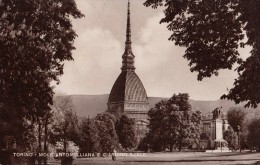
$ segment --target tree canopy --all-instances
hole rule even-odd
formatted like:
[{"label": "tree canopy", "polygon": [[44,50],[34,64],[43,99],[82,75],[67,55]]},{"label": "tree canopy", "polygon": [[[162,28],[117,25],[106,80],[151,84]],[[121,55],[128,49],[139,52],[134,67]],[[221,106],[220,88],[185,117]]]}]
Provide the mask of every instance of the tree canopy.
[{"label": "tree canopy", "polygon": [[78,120],[77,115],[73,110],[73,105],[72,100],[70,96],[56,96],[54,99],[54,103],[53,107],[52,118],[53,122],[51,123],[52,125],[52,132],[51,136],[50,141],[55,144],[57,142],[63,142],[63,146],[64,152],[67,152],[67,148],[68,142],[69,141],[77,142],[78,137],[79,139],[79,135]]},{"label": "tree canopy", "polygon": [[238,134],[231,128],[228,129],[223,132],[223,137],[228,143],[228,148],[232,150],[237,150],[239,146],[238,145]]},{"label": "tree canopy", "polygon": [[260,138],[259,140],[260,132],[260,119],[254,119],[249,123],[248,128],[248,141],[249,145],[251,148],[252,149],[256,149],[258,152],[260,149]]},{"label": "tree canopy", "polygon": [[[33,126],[38,124],[38,134],[39,152],[41,148],[42,127],[44,123],[46,133],[49,122],[47,120],[51,114],[51,106],[53,103],[53,88],[50,84],[51,81],[59,83],[59,77],[63,72],[64,61],[69,60],[73,60],[72,51],[74,48],[73,43],[77,35],[73,29],[71,22],[72,18],[80,18],[84,15],[78,10],[74,0],[0,0],[0,94],[0,121],[9,124],[13,130],[10,134],[14,139],[18,148],[24,143],[18,139],[24,139],[20,137],[21,131],[15,131],[14,128],[27,131],[21,134],[30,135],[30,130],[25,128],[26,125]],[[24,124],[25,121],[30,124]]]},{"label": "tree canopy", "polygon": [[129,150],[135,149],[135,148],[137,145],[138,141],[137,136],[137,132],[136,125],[134,119],[128,117],[127,115],[123,114],[120,118],[117,123],[117,134],[119,139],[119,143],[121,144],[124,149]]},{"label": "tree canopy", "polygon": [[227,119],[229,124],[233,129],[236,132],[242,131],[244,124],[246,114],[243,110],[242,108],[232,108],[228,111],[227,115]]},{"label": "tree canopy", "polygon": [[168,100],[163,100],[156,104],[155,107],[149,110],[148,114],[150,122],[148,126],[150,130],[147,136],[150,141],[150,144],[154,151],[158,151],[163,150],[168,147],[172,151],[174,147],[181,151],[185,147],[190,147],[192,144],[197,143],[200,137],[201,125],[201,115],[199,111],[195,112],[191,110],[191,106],[189,103],[189,98],[188,94],[182,94],[174,95]]},{"label": "tree canopy", "polygon": [[117,119],[113,114],[105,113],[101,114],[98,114],[95,118],[95,123],[96,127],[98,130],[99,141],[101,148],[101,153],[111,153],[114,149],[118,150],[120,148],[118,136],[116,132],[116,126],[115,126]]},{"label": "tree canopy", "polygon": [[92,153],[97,152],[100,150],[101,146],[99,145],[100,139],[98,135],[98,129],[95,124],[95,121],[96,120],[87,118],[89,119],[84,118],[81,123],[80,128],[80,146],[80,152],[85,153]]},{"label": "tree canopy", "polygon": [[43,116],[44,114],[44,110],[49,110],[49,104],[52,104],[53,89],[51,88],[49,83],[53,80],[58,82],[58,76],[63,73],[63,61],[73,59],[71,51],[74,49],[73,44],[76,34],[72,28],[71,17],[78,18],[83,16],[77,8],[74,0],[58,0],[54,1],[48,0],[45,1],[41,0],[26,0],[22,1],[16,0],[11,1],[7,0],[2,0],[0,3],[0,58],[0,86],[1,84],[0,93],[4,93],[0,99],[3,109],[17,108],[21,114],[28,115],[33,115],[28,117],[34,117],[35,114]]},{"label": "tree canopy", "polygon": [[[175,41],[175,45],[185,46],[186,50],[184,56],[189,62],[191,72],[198,72],[198,80],[214,75],[218,75],[219,70],[224,69],[231,69],[236,63],[238,66],[235,70],[237,71],[239,76],[235,79],[233,88],[229,90],[229,93],[222,96],[221,98],[225,98],[233,100],[237,103],[244,101],[247,101],[246,107],[250,106],[255,107],[260,103],[260,49],[260,0],[172,0],[146,0],[144,5],[148,7],[156,8],[163,5],[165,17],[161,19],[160,23],[168,23],[167,27],[172,33],[168,40]],[[252,49],[248,58],[244,60],[241,57],[237,48],[245,46],[250,46]]]}]

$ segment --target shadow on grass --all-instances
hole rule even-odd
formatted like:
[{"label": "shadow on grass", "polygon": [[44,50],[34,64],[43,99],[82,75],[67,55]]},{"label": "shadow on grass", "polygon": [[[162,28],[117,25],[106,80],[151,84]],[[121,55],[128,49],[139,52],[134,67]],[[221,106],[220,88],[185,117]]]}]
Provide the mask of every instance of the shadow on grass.
[{"label": "shadow on grass", "polygon": [[[251,164],[247,164],[250,165],[260,165],[260,161],[256,161],[258,162]],[[247,165],[245,164],[235,164],[238,165]]]},{"label": "shadow on grass", "polygon": [[[241,159],[237,160],[233,159],[226,159],[218,160],[220,159],[213,160],[215,159],[206,160],[194,159],[191,159],[187,160],[141,160],[125,161],[122,162],[131,162],[135,163],[133,162],[140,163],[150,163],[154,162],[159,163],[166,163],[175,162],[182,163],[187,162],[185,163],[198,162],[206,162],[221,161],[219,162],[224,161],[222,162],[226,161],[224,162],[231,161],[229,162],[240,161],[259,161],[259,159]],[[252,165],[260,165],[260,162],[256,162],[259,164],[253,163],[255,164],[249,164]]]},{"label": "shadow on grass", "polygon": [[258,161],[253,165],[260,165],[260,161]]},{"label": "shadow on grass", "polygon": [[[242,156],[247,155],[251,155],[258,154],[260,153],[252,152],[241,152],[243,153],[237,152],[229,152],[225,153],[215,153],[215,155],[203,155],[206,157],[217,157],[226,156],[224,157],[229,156],[234,156],[241,155]],[[210,151],[209,154],[211,154]]]}]

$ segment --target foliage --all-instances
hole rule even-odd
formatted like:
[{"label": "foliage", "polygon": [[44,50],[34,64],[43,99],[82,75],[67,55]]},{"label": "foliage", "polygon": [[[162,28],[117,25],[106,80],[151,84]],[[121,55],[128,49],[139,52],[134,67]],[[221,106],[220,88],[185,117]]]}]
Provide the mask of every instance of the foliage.
[{"label": "foliage", "polygon": [[178,95],[173,95],[169,100],[165,101],[163,100],[156,104],[155,107],[149,110],[148,114],[150,122],[148,126],[150,128],[149,132],[147,136],[149,137],[151,146],[155,151],[162,150],[169,146],[172,152],[173,146],[177,147],[181,151],[185,147],[190,147],[192,144],[197,143],[200,137],[201,125],[201,115],[199,111],[193,112],[190,105],[188,100],[189,98],[188,94],[180,94]]},{"label": "foliage", "polygon": [[25,115],[44,115],[44,110],[48,110],[48,104],[52,104],[52,97],[53,91],[49,84],[51,80],[58,81],[58,76],[63,73],[63,61],[73,59],[71,53],[74,48],[72,45],[76,35],[72,28],[72,25],[69,17],[79,18],[83,16],[76,7],[74,0],[60,1],[49,1],[36,0],[34,1],[26,0],[22,2],[18,0],[10,1],[4,0],[0,2],[0,22],[1,26],[0,41],[1,59],[0,57],[1,69],[1,93],[5,93],[5,97],[1,99],[1,103],[17,107]]},{"label": "foliage", "polygon": [[52,143],[56,143],[57,141],[61,141],[65,144],[63,144],[64,152],[67,152],[67,146],[68,141],[74,141],[74,142],[79,138],[78,133],[79,135],[78,122],[77,116],[73,110],[73,106],[71,98],[68,96],[58,96],[54,98],[53,113],[53,118],[52,129],[53,131],[50,139]]},{"label": "foliage", "polygon": [[[18,143],[17,149],[22,152],[29,150],[32,151],[34,147],[34,142],[36,141],[36,137],[34,133],[35,132],[34,130],[35,126],[28,120],[19,115],[16,110],[12,109],[7,110],[1,110],[0,113],[0,133],[1,131],[0,140],[0,146],[2,149],[6,149],[7,145],[13,144],[15,141],[17,145]],[[9,142],[4,141],[3,140],[2,142],[3,138],[7,138]]]},{"label": "foliage", "polygon": [[[67,152],[72,153],[73,153],[74,156],[78,155],[79,151],[79,147],[72,141],[68,141],[67,144]],[[55,153],[62,152],[64,151],[64,142],[58,141],[57,141],[55,145],[53,147],[53,153],[55,156]]]},{"label": "foliage", "polygon": [[240,133],[240,140],[239,138],[240,142],[240,145],[241,149],[249,149],[250,147],[249,146],[248,135],[248,131],[249,130],[245,129]]},{"label": "foliage", "polygon": [[228,111],[227,115],[227,119],[229,124],[233,129],[236,132],[238,132],[242,130],[243,128],[245,118],[246,114],[243,110],[242,108],[232,108]]},{"label": "foliage", "polygon": [[95,124],[98,129],[98,135],[100,139],[100,145],[102,154],[103,153],[111,153],[114,149],[118,150],[119,148],[119,140],[117,135],[116,132],[115,124],[117,120],[115,116],[111,114],[107,113],[102,113],[104,114],[98,114],[95,118]]},{"label": "foliage", "polygon": [[117,134],[119,139],[119,143],[121,144],[123,148],[127,150],[131,150],[135,148],[137,145],[138,141],[137,136],[137,132],[135,123],[134,119],[129,118],[125,115],[122,115],[119,120],[117,126]]},{"label": "foliage", "polygon": [[148,136],[145,136],[145,137],[141,139],[138,145],[137,149],[141,151],[149,152],[150,150],[150,141],[151,141]]},{"label": "foliage", "polygon": [[80,128],[80,152],[85,153],[92,153],[100,151],[100,144],[99,146],[100,139],[99,139],[97,126],[95,124],[95,120],[91,119],[88,119],[84,118],[81,123]]},{"label": "foliage", "polygon": [[98,114],[95,118],[91,119],[86,119],[86,118],[81,119],[79,140],[80,152],[91,153],[97,152],[104,153],[111,153],[115,149],[119,151],[124,149],[127,150],[131,150],[135,148],[137,144],[137,136],[136,127],[134,119],[129,118],[125,115],[120,116],[120,118],[116,118],[113,114],[107,112],[100,114]]},{"label": "foliage", "polygon": [[[256,107],[259,102],[260,104],[260,66],[260,20],[259,16],[260,12],[260,0],[172,0],[147,0],[143,5],[155,8],[161,5],[165,7],[164,11],[165,17],[161,19],[161,23],[168,23],[167,28],[173,33],[168,40],[175,41],[175,45],[185,46],[186,50],[184,56],[189,62],[191,72],[198,72],[198,80],[214,75],[218,75],[218,71],[222,69],[231,69],[236,64],[238,64],[237,70],[239,77],[235,80],[233,88],[229,90],[229,94],[221,96],[225,98],[233,100],[237,103],[247,101],[246,106],[251,106]],[[249,46],[252,48],[250,56],[245,60],[241,58],[237,48],[244,47]]]},{"label": "foliage", "polygon": [[146,135],[149,140],[150,147],[155,151],[160,151],[167,147],[166,146],[164,138],[166,137],[165,133],[166,123],[164,122],[163,121],[165,114],[166,105],[167,101],[163,100],[161,101],[155,105],[156,106],[148,111],[149,122],[149,126],[148,124],[149,131],[147,135]]},{"label": "foliage", "polygon": [[[49,83],[54,80],[58,83],[59,76],[63,73],[63,69],[64,61],[73,59],[71,51],[74,49],[73,44],[76,34],[72,27],[71,18],[80,18],[83,16],[77,8],[74,0],[32,0],[11,0],[1,0],[0,3],[0,88],[0,110],[10,114],[15,113],[14,119],[7,122],[12,125],[12,129],[19,128],[12,124],[13,121],[21,122],[16,124],[22,126],[25,118],[35,124],[39,124],[39,130],[41,130],[41,124],[43,124],[43,119],[51,110],[49,106],[53,103],[53,89]],[[17,145],[22,145],[21,138],[16,134],[19,132],[13,131],[12,136],[16,138]],[[27,129],[19,127],[23,130]]]},{"label": "foliage", "polygon": [[229,130],[228,128],[225,132],[224,130],[223,138],[228,142],[228,145],[229,149],[233,150],[237,150],[239,146],[238,145],[238,135],[231,127]]},{"label": "foliage", "polygon": [[252,120],[248,126],[248,140],[249,146],[252,148],[250,149],[255,149],[259,151],[260,149],[260,137],[259,139],[260,135],[260,119],[256,119]]}]

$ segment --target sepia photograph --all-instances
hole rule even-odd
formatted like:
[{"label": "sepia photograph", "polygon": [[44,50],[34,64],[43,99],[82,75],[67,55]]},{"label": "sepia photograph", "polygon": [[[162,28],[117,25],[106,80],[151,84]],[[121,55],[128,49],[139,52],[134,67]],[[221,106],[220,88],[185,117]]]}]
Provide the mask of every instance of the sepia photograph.
[{"label": "sepia photograph", "polygon": [[148,165],[260,165],[260,0],[0,0],[0,165]]}]

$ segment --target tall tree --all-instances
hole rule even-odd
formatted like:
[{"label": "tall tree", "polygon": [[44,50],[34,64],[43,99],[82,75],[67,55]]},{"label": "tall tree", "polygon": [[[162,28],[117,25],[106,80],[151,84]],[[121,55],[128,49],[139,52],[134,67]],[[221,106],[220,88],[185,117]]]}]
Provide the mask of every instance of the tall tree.
[{"label": "tall tree", "polygon": [[[173,95],[170,99],[166,101],[162,101],[155,105],[155,107],[151,109],[148,113],[149,119],[150,122],[148,126],[150,129],[148,135],[151,139],[151,147],[155,147],[156,150],[165,149],[168,145],[171,151],[173,150],[173,146],[177,147],[180,152],[184,147],[190,147],[192,144],[197,143],[200,137],[201,127],[201,115],[199,111],[193,112],[189,103],[189,98],[188,94],[179,94],[177,95]],[[157,141],[159,145],[159,149],[156,145]]]},{"label": "tall tree", "polygon": [[73,110],[73,104],[70,96],[57,96],[54,98],[53,111],[53,122],[52,124],[53,134],[50,135],[52,136],[50,139],[52,143],[61,142],[63,143],[63,152],[67,152],[68,142],[71,141],[75,142],[79,138],[79,134],[78,121],[77,116]]},{"label": "tall tree", "polygon": [[167,136],[166,133],[165,129],[167,128],[166,126],[166,122],[164,122],[165,113],[165,109],[167,108],[166,104],[167,102],[166,100],[162,100],[156,104],[154,108],[152,108],[148,111],[148,115],[149,125],[148,124],[149,131],[145,138],[149,142],[146,142],[150,145],[149,147],[155,151],[159,151],[164,150],[167,144],[166,141]]},{"label": "tall tree", "polygon": [[125,115],[122,115],[119,120],[117,126],[117,134],[119,139],[119,143],[121,144],[124,149],[129,150],[135,149],[135,148],[137,145],[138,141],[137,136],[137,132],[136,125],[134,119],[129,118]]},{"label": "tall tree", "polygon": [[[198,80],[214,75],[218,75],[218,71],[222,69],[231,69],[237,62],[238,66],[236,70],[239,76],[236,80],[235,78],[234,86],[227,95],[221,97],[233,100],[237,103],[244,101],[248,101],[245,106],[251,106],[256,107],[259,102],[260,104],[260,59],[260,16],[260,0],[172,0],[146,0],[144,5],[154,8],[161,6],[165,7],[164,12],[165,16],[161,19],[160,23],[168,23],[167,27],[172,33],[168,40],[175,41],[176,45],[187,47],[184,56],[189,62],[191,72],[198,72]],[[252,48],[251,53],[247,59],[243,61],[238,51],[238,47],[251,46]]]},{"label": "tall tree", "polygon": [[181,151],[183,147],[190,147],[192,144],[197,143],[200,137],[201,129],[201,115],[199,111],[193,112],[191,108],[191,106],[189,102],[189,95],[185,93],[184,94],[174,95],[169,99],[168,104],[169,107],[174,107],[173,109],[169,108],[167,109],[169,110],[173,110],[169,113],[174,116],[173,119],[176,124],[175,126],[174,124],[174,131],[173,135],[176,139],[175,144],[177,147],[179,151]]},{"label": "tall tree", "polygon": [[[36,0],[34,1],[26,0],[22,2],[18,0],[10,1],[4,0],[0,2],[1,28],[0,38],[1,58],[0,56],[1,68],[1,93],[5,93],[5,97],[0,102],[6,104],[10,102],[9,100],[14,101],[17,106],[26,113],[30,112],[34,113],[37,105],[34,105],[32,101],[37,100],[45,101],[51,105],[52,92],[49,83],[52,80],[58,81],[58,76],[63,73],[63,61],[73,59],[71,52],[74,48],[72,44],[77,34],[73,31],[70,17],[79,18],[83,16],[76,7],[74,0],[69,0],[63,1],[59,0],[55,1],[47,0],[48,1]],[[13,107],[14,104],[10,103]]]},{"label": "tall tree", "polygon": [[40,125],[46,113],[49,113],[50,109],[49,105],[52,105],[53,90],[50,85],[50,81],[55,81],[58,83],[59,77],[63,72],[64,60],[73,60],[71,52],[74,49],[73,44],[76,34],[72,27],[71,18],[80,18],[83,16],[77,8],[74,0],[33,0],[35,1],[27,0],[22,1],[16,0],[2,0],[0,3],[0,55],[0,105],[1,111],[9,112],[14,111],[21,118],[25,118]]},{"label": "tall tree", "polygon": [[259,151],[260,151],[260,137],[259,139],[260,133],[260,119],[256,119],[252,120],[248,126],[248,142],[251,149],[255,149]]},{"label": "tall tree", "polygon": [[243,128],[245,118],[246,114],[242,108],[232,108],[228,111],[227,115],[227,119],[229,124],[233,129],[236,132],[238,132],[242,130]]},{"label": "tall tree", "polygon": [[95,121],[96,120],[87,118],[89,119],[83,118],[80,127],[80,142],[79,147],[80,145],[80,152],[85,153],[90,153],[99,152],[100,150],[100,139],[98,135],[98,130],[96,124],[95,126]]},{"label": "tall tree", "polygon": [[95,118],[95,125],[96,125],[98,129],[98,133],[100,140],[101,152],[104,153],[110,153],[115,149],[119,149],[119,140],[116,131],[115,125],[117,121],[116,117],[113,115],[108,113],[104,113],[102,114],[98,114]]},{"label": "tall tree", "polygon": [[228,148],[232,150],[237,150],[238,148],[238,139],[239,141],[237,133],[231,128],[230,128],[226,130],[225,129],[223,136],[223,137],[228,143]]}]

